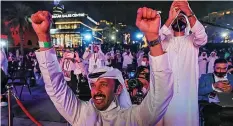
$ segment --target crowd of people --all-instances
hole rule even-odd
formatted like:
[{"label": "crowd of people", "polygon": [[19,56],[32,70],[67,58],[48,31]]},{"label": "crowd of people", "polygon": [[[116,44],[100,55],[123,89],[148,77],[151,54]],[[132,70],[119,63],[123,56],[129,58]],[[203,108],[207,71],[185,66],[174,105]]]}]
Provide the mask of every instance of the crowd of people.
[{"label": "crowd of people", "polygon": [[[45,45],[40,47],[39,51],[34,52],[30,52],[25,56],[20,56],[17,50],[15,56],[10,52],[8,56],[8,71],[4,71],[4,67],[2,67],[2,71],[10,76],[14,76],[16,69],[27,69],[27,73],[31,78],[37,78],[35,73],[42,74],[46,87],[47,92],[60,114],[72,125],[84,125],[88,126],[95,125],[138,125],[145,126],[149,125],[164,126],[197,126],[200,124],[199,117],[202,112],[206,126],[218,126],[225,122],[232,124],[232,119],[233,115],[227,115],[224,119],[219,115],[215,114],[224,112],[221,105],[217,105],[219,93],[225,93],[232,94],[233,80],[233,48],[217,50],[211,49],[201,49],[207,42],[207,35],[203,26],[198,20],[186,1],[174,1],[171,6],[168,19],[160,29],[160,16],[158,11],[147,8],[139,8],[137,14],[136,25],[144,34],[148,42],[148,47],[139,49],[135,52],[131,51],[130,47],[125,46],[123,50],[113,47],[106,51],[102,52],[101,44],[95,43],[90,44],[83,53],[78,50],[65,49],[61,58],[57,56],[55,49],[45,44],[51,41],[48,33],[51,19],[51,15],[46,11],[40,11],[32,15],[32,25],[38,36],[40,45]],[[200,110],[200,102],[205,101],[205,105],[203,110]],[[32,86],[36,84],[35,79],[30,80]],[[87,99],[82,97],[82,94],[89,94]],[[81,88],[88,87],[84,93]],[[4,59],[1,59],[1,64],[3,64]],[[228,111],[232,111],[231,107]],[[3,51],[2,55],[5,55]]]},{"label": "crowd of people", "polygon": [[[149,49],[143,49],[139,50],[137,54],[132,55],[132,53],[128,47],[124,50],[117,50],[113,48],[105,53],[102,52],[101,45],[97,44],[90,44],[86,49],[82,56],[80,51],[74,51],[67,49],[63,51],[63,55],[59,60],[60,66],[64,74],[66,80],[68,84],[74,92],[76,94],[82,95],[82,93],[78,91],[80,90],[79,84],[80,85],[88,85],[87,78],[88,73],[89,73],[95,69],[101,68],[105,66],[116,68],[122,71],[125,82],[128,82],[129,79],[133,84],[136,83],[141,83],[143,87],[140,87],[140,89],[135,88],[133,89],[128,89],[131,93],[132,100],[133,98],[139,92],[143,92],[142,94],[143,98],[147,93],[149,89],[149,61],[148,52],[144,52],[148,50]],[[130,80],[138,78],[140,78],[135,82]],[[130,87],[127,84],[126,87]],[[136,103],[138,101],[132,101]]]},{"label": "crowd of people", "polygon": [[[15,52],[8,52],[8,55],[6,54],[4,49],[2,47],[1,52],[1,65],[2,69],[1,76],[1,92],[4,93],[6,92],[6,84],[11,82],[16,78],[25,78],[30,87],[36,86],[38,81],[36,80],[41,80],[42,78],[38,62],[36,58],[35,53],[34,51],[31,51],[24,55],[20,55],[18,48]],[[7,100],[5,95],[2,95],[1,106],[7,106]]]}]

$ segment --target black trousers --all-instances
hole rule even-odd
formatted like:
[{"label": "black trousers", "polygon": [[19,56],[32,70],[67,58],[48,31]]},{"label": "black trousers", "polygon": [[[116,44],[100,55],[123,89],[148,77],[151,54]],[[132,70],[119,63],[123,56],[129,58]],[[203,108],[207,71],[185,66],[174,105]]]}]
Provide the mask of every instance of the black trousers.
[{"label": "black trousers", "polygon": [[213,103],[206,105],[203,110],[203,114],[205,123],[205,126],[233,126],[233,108],[224,108]]}]

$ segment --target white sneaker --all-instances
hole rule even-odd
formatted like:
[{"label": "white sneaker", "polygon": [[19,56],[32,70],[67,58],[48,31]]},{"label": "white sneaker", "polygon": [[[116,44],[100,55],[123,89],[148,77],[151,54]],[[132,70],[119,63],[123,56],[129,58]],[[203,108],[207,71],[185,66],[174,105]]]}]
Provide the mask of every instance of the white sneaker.
[{"label": "white sneaker", "polygon": [[1,107],[4,107],[8,105],[8,103],[6,102],[1,102]]}]

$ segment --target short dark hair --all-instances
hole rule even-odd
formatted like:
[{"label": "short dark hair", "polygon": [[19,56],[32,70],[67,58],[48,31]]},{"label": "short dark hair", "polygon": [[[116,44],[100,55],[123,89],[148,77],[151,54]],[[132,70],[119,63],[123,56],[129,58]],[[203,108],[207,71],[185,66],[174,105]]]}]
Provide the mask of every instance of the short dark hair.
[{"label": "short dark hair", "polygon": [[143,58],[145,58],[149,59],[147,55],[144,55]]},{"label": "short dark hair", "polygon": [[223,63],[227,64],[228,63],[227,60],[226,60],[222,58],[218,58],[220,59],[216,59],[214,63],[214,66],[219,63]]},{"label": "short dark hair", "polygon": [[119,85],[121,84],[118,79],[114,79],[115,85],[114,93],[115,91],[115,94],[117,90]]}]

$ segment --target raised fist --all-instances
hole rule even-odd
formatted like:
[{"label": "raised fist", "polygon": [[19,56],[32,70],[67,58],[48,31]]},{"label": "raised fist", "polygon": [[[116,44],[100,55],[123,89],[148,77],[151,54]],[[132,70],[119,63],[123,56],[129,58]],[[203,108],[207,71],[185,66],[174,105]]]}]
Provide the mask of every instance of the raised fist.
[{"label": "raised fist", "polygon": [[144,8],[139,8],[137,12],[136,25],[143,33],[144,31],[145,36],[147,37],[148,33],[149,34],[159,35],[159,31],[161,23],[161,19],[160,16],[156,10],[153,10],[149,8],[143,7]]},{"label": "raised fist", "polygon": [[50,27],[51,21],[52,23],[52,18],[50,13],[47,11],[38,11],[37,13],[33,14],[32,14],[31,18],[32,22],[32,26],[34,30],[38,36],[42,35],[46,35],[49,34]]}]

